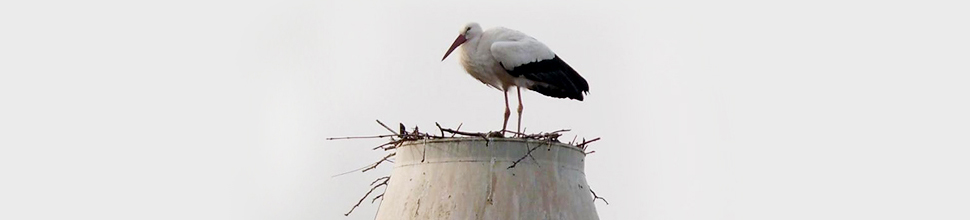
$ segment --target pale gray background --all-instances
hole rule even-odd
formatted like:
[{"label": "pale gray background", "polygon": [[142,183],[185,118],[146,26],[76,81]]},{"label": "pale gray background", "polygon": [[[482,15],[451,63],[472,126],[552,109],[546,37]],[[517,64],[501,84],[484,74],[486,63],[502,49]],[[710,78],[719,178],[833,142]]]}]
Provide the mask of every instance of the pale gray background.
[{"label": "pale gray background", "polygon": [[547,1],[523,3],[516,1],[368,1],[173,1],[151,2],[113,1],[6,1],[0,4],[0,210],[3,219],[93,218],[102,219],[372,219],[377,205],[365,204],[350,217],[341,216],[368,188],[370,181],[391,171],[388,165],[369,173],[330,176],[362,167],[384,155],[369,149],[380,140],[325,141],[326,137],[385,133],[373,119],[432,129],[435,122],[471,130],[498,130],[503,109],[501,93],[467,77],[454,58],[438,61],[465,22],[478,21],[485,27],[504,26],[524,31],[547,44],[589,81],[591,90],[585,102],[547,98],[532,92],[525,93],[525,125],[532,131],[573,128],[568,137],[604,138],[592,145],[586,171],[590,185],[611,204],[596,203],[601,219],[968,219],[970,153],[969,8],[957,1],[839,1],[784,3],[773,1],[588,1]]}]

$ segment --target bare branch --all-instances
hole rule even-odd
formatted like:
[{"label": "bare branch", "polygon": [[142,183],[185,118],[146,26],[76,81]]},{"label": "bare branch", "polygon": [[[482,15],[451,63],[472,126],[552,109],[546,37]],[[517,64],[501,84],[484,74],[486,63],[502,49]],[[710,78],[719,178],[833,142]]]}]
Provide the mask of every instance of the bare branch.
[{"label": "bare branch", "polygon": [[362,172],[365,172],[376,168],[378,165],[387,160],[387,159],[396,155],[396,152],[392,153],[391,153],[380,160],[381,161],[376,162],[371,166],[363,170]]},{"label": "bare branch", "polygon": [[484,133],[470,132],[465,132],[453,130],[452,129],[442,128],[442,131],[450,133],[463,135],[468,136],[485,136],[488,134]]},{"label": "bare branch", "polygon": [[[460,123],[459,125],[455,130],[455,131],[459,131],[461,127],[463,124],[464,123]],[[454,137],[455,134],[454,133],[450,136],[453,137]]]},{"label": "bare branch", "polygon": [[401,135],[391,129],[383,123],[381,121],[377,120],[376,119],[377,123],[378,123],[383,127],[392,133],[396,135],[394,136],[399,136]]},{"label": "bare branch", "polygon": [[332,178],[344,175],[358,171],[365,169],[373,165],[371,164],[369,164],[364,166],[353,170],[338,174],[331,176],[331,178]]},{"label": "bare branch", "polygon": [[375,185],[360,199],[358,203],[353,206],[348,212],[348,213],[343,214],[346,216],[350,216],[348,215],[353,212],[353,210],[357,207],[377,188],[383,185],[386,186],[390,178],[390,176],[386,176],[377,179],[370,185],[372,185],[383,179],[384,181],[379,184]]},{"label": "bare branch", "polygon": [[607,200],[605,200],[605,198],[597,196],[595,192],[590,188],[590,191],[593,195],[594,196],[593,200],[595,203],[596,199],[598,199],[603,200],[608,206],[609,204]]},{"label": "bare branch", "polygon": [[394,145],[401,142],[401,140],[394,140],[378,146],[373,148],[372,150],[382,149],[386,146],[390,145]]},{"label": "bare branch", "polygon": [[524,135],[526,134],[522,133],[516,131],[506,130],[502,130],[502,131],[514,134],[515,135]]},{"label": "bare branch", "polygon": [[593,142],[600,140],[600,138],[598,137],[588,141],[584,141],[576,146],[580,148],[585,150],[586,149],[586,145]]},{"label": "bare branch", "polygon": [[404,140],[397,140],[399,141],[395,141],[395,142],[392,146],[384,148],[385,151],[398,148],[399,147],[404,143]]},{"label": "bare branch", "polygon": [[376,136],[359,136],[341,137],[335,137],[325,139],[327,140],[333,140],[352,139],[358,139],[377,138],[381,138],[399,136],[397,135],[378,135]]},{"label": "bare branch", "polygon": [[383,193],[377,196],[372,199],[372,203],[374,203],[377,199],[382,198],[385,194]]},{"label": "bare branch", "polygon": [[560,129],[562,130],[558,130],[551,132],[545,132],[534,134],[527,134],[514,131],[506,130],[503,131],[515,134],[515,137],[526,139],[533,139],[549,141],[558,141],[558,137],[560,137],[562,132],[566,132],[571,130],[568,129]]},{"label": "bare branch", "polygon": [[552,132],[547,132],[550,133],[558,133],[571,131],[571,129],[559,129],[561,130],[557,130]]},{"label": "bare branch", "polygon": [[435,122],[435,124],[439,129],[440,133],[441,131],[441,136],[444,136],[444,132],[442,127],[441,127],[439,123]]},{"label": "bare branch", "polygon": [[445,128],[442,128],[442,131],[447,132],[454,134],[458,134],[468,136],[480,137],[484,140],[486,141],[486,146],[487,146],[489,141],[488,138],[490,134],[483,133],[463,132],[449,129]]},{"label": "bare branch", "polygon": [[381,180],[389,180],[390,178],[390,176],[383,176],[385,177],[381,177],[377,179],[370,184],[372,186],[374,186],[374,184]]},{"label": "bare branch", "polygon": [[[509,169],[514,168],[516,165],[527,157],[529,157],[533,159],[533,161],[535,161],[538,167],[538,162],[531,154],[534,150],[542,146],[542,144],[537,144],[536,146],[532,148],[527,151],[526,155],[524,155],[520,158],[513,162],[513,164],[506,168]],[[526,143],[527,148],[528,147],[528,143]]]}]

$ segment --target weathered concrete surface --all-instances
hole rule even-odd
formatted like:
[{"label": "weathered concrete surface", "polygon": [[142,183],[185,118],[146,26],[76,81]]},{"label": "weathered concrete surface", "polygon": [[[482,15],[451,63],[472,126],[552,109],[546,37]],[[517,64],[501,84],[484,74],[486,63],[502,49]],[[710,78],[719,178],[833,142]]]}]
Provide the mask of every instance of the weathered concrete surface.
[{"label": "weathered concrete surface", "polygon": [[[529,220],[550,219],[566,220],[577,219],[585,220],[598,219],[584,172],[584,154],[577,148],[563,144],[530,140],[491,138],[487,146],[483,138],[454,138],[450,139],[416,141],[398,148],[394,168],[376,219],[382,220],[401,219],[452,219],[456,220],[475,219]],[[525,155],[528,150],[539,145],[531,154],[535,159],[528,157],[511,169],[507,169],[512,163]]]}]

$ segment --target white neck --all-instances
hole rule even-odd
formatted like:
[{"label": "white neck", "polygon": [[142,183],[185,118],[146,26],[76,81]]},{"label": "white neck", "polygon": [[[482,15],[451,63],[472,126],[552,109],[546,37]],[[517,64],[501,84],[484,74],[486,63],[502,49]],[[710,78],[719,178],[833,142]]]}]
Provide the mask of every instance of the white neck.
[{"label": "white neck", "polygon": [[481,38],[480,36],[476,36],[472,38],[467,40],[466,42],[461,45],[462,52],[463,54],[466,58],[477,52],[478,48],[478,45]]}]

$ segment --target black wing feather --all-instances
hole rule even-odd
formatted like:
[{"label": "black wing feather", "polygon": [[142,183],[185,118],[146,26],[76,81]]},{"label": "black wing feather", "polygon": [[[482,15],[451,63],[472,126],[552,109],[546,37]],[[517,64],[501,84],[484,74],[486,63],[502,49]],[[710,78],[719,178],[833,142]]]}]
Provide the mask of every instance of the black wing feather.
[{"label": "black wing feather", "polygon": [[535,91],[547,96],[558,98],[568,98],[582,101],[584,93],[588,93],[588,82],[557,56],[552,59],[543,60],[525,64],[515,67],[507,71],[514,77],[518,77],[522,76],[537,83],[527,89]]}]

